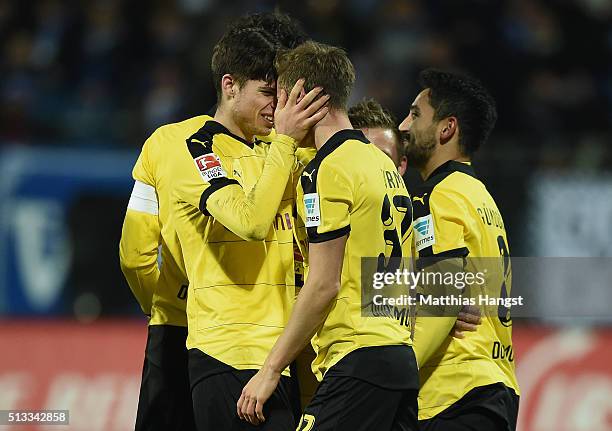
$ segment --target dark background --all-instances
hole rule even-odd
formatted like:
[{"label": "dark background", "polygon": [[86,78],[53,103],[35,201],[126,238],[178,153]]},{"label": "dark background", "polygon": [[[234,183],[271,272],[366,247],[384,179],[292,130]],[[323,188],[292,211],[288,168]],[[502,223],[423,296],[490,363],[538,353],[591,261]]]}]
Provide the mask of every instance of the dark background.
[{"label": "dark background", "polygon": [[[475,159],[475,166],[496,200],[508,227],[511,252],[518,256],[611,256],[612,231],[604,229],[612,223],[611,169],[612,71],[612,2],[596,0],[530,1],[425,0],[413,1],[244,1],[192,0],[170,1],[118,1],[0,0],[0,155],[5,183],[21,154],[27,154],[45,163],[39,152],[69,151],[78,165],[80,159],[99,151],[126,163],[108,163],[108,174],[126,179],[118,185],[90,192],[87,188],[62,203],[71,261],[55,302],[45,308],[26,306],[14,295],[20,280],[10,262],[17,259],[9,246],[1,257],[6,265],[0,268],[0,313],[12,315],[35,314],[102,316],[138,313],[118,266],[118,240],[131,185],[129,168],[146,137],[160,125],[207,112],[216,100],[209,71],[211,49],[232,19],[247,12],[281,10],[299,19],[313,39],[344,47],[356,66],[357,82],[351,102],[371,96],[393,111],[400,122],[418,91],[416,76],[423,67],[451,68],[478,76],[492,92],[498,103],[499,121],[491,138]],[[10,245],[13,205],[6,199],[2,221]],[[543,234],[551,220],[559,222],[555,232],[567,242],[560,246],[554,234]],[[47,193],[53,181],[39,183],[39,193]],[[15,200],[28,192],[6,195]],[[532,214],[550,214],[543,220]],[[81,181],[78,173],[70,181]],[[585,242],[575,249],[572,243]]]}]

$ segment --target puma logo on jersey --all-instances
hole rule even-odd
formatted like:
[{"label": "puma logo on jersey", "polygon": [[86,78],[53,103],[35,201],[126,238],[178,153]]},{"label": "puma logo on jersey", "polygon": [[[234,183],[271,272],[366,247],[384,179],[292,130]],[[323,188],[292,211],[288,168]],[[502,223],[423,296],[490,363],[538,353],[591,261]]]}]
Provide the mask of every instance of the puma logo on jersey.
[{"label": "puma logo on jersey", "polygon": [[233,171],[234,178],[235,177],[241,178],[241,176],[239,172],[235,169]]},{"label": "puma logo on jersey", "polygon": [[414,196],[412,197],[413,201],[420,201],[424,206],[425,204],[424,199],[427,194],[426,192],[423,196],[419,197],[420,196]]},{"label": "puma logo on jersey", "polygon": [[303,172],[302,176],[305,176],[309,178],[312,183],[313,181],[312,176],[314,173],[316,169],[316,168],[309,173],[305,171]]}]

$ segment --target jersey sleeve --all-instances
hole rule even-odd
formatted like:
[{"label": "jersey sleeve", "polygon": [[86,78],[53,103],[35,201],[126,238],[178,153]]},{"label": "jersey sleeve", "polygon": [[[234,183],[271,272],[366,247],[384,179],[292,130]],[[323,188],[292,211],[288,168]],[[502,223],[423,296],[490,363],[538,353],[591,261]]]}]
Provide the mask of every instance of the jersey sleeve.
[{"label": "jersey sleeve", "polygon": [[156,138],[157,140],[157,132],[146,140],[132,171],[133,179],[155,187],[155,173],[153,163],[153,154]]},{"label": "jersey sleeve", "polygon": [[[303,212],[305,216],[305,225],[307,229],[309,243],[319,243],[335,239],[350,233],[350,212],[353,205],[353,196],[351,184],[349,178],[340,165],[328,159],[313,171],[309,172],[306,168],[301,178],[302,186],[304,190],[303,202],[297,204],[303,205]],[[313,191],[308,181],[314,182],[316,186]]]},{"label": "jersey sleeve", "polygon": [[288,136],[276,135],[271,143],[262,172],[254,187],[247,194],[237,181],[228,177],[228,162],[213,151],[212,139],[204,140],[191,139],[188,143],[189,152],[195,165],[190,168],[200,172],[199,184],[183,184],[183,199],[200,209],[204,215],[210,215],[238,236],[246,240],[264,240],[270,229],[284,193],[295,158],[296,141]]},{"label": "jersey sleeve", "polygon": [[456,317],[438,316],[416,316],[413,343],[413,347],[419,368],[424,366],[432,357],[441,346],[445,345],[445,342],[451,338],[450,332],[456,320]]},{"label": "jersey sleeve", "polygon": [[208,211],[206,205],[208,199],[211,194],[230,185],[239,185],[235,179],[229,178],[227,172],[231,172],[231,161],[220,153],[213,150],[213,138],[209,135],[203,135],[199,132],[187,140],[187,156],[184,160],[184,165],[179,168],[177,174],[181,175],[176,191],[182,200],[202,210],[205,215],[211,215]]},{"label": "jersey sleeve", "polygon": [[[452,192],[442,189],[434,189],[428,201],[428,213],[414,220],[414,231],[416,250],[418,251],[417,268],[429,271],[441,273],[463,271],[462,260],[453,259],[467,256],[469,252],[465,238],[467,232],[466,225],[469,215],[460,197]],[[436,352],[451,339],[450,332],[456,320],[457,313],[461,310],[459,306],[450,306],[443,308],[439,306],[433,306],[429,311],[425,306],[418,305],[415,326],[413,345],[419,366],[423,366],[433,357],[437,357]],[[445,296],[455,293],[447,286],[438,286],[438,291],[424,290],[424,286],[417,286],[418,293],[431,294],[438,296]],[[422,205],[419,201],[416,205]]]},{"label": "jersey sleeve", "polygon": [[429,200],[429,214],[418,218],[414,222],[415,245],[420,257],[462,257],[467,256],[469,252],[465,238],[467,233],[466,222],[470,216],[465,205],[461,200],[459,196],[449,191],[435,189]]},{"label": "jersey sleeve", "polygon": [[144,313],[150,315],[153,295],[159,276],[159,269],[157,263],[159,246],[161,242],[161,230],[158,218],[158,203],[156,191],[154,187],[155,181],[153,167],[150,158],[150,149],[153,144],[154,137],[150,137],[145,144],[133,169],[134,185],[124,220],[120,242],[120,265],[129,286]]},{"label": "jersey sleeve", "polygon": [[151,314],[152,299],[158,280],[160,272],[157,264],[160,233],[160,228],[157,216],[133,210],[128,208],[124,221],[120,243],[120,258],[121,268],[130,288],[138,302],[143,312],[147,315]]}]

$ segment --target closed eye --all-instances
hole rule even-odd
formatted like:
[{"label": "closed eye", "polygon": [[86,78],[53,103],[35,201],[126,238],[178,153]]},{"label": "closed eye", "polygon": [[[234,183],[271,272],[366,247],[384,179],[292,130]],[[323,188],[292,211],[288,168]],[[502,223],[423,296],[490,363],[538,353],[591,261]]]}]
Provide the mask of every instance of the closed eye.
[{"label": "closed eye", "polygon": [[276,91],[273,89],[260,89],[260,93],[261,93],[267,96],[276,96]]}]

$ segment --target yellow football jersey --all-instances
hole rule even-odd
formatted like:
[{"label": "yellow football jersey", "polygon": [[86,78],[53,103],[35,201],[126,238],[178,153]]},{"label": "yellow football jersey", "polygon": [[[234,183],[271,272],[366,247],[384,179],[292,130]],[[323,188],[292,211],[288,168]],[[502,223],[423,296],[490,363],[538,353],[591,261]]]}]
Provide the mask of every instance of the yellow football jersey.
[{"label": "yellow football jersey", "polygon": [[[307,261],[304,257],[307,253],[308,243],[306,231],[302,220],[297,215],[297,210],[296,201],[294,201],[294,214],[296,218],[294,225],[294,269],[296,281],[296,297],[299,292],[299,289],[303,286],[305,278],[305,268]],[[293,188],[296,192],[299,185],[300,178],[304,169],[316,155],[316,149],[313,147],[299,148],[296,152],[296,167],[293,173]]]},{"label": "yellow football jersey", "polygon": [[290,314],[295,292],[293,265],[293,212],[294,191],[288,178],[295,167],[295,140],[283,135],[275,136],[270,145],[257,140],[255,145],[240,138],[215,121],[209,121],[185,143],[174,174],[173,219],[183,251],[187,275],[190,282],[187,303],[188,332],[187,348],[196,348],[213,358],[237,369],[257,369],[261,367],[269,351],[284,328]]},{"label": "yellow football jersey", "polygon": [[[304,169],[298,187],[297,205],[300,225],[305,227],[306,233],[298,234],[298,238],[302,243],[306,237],[309,243],[323,242],[348,235],[342,269],[340,291],[323,325],[313,338],[312,343],[317,356],[312,365],[313,371],[320,381],[326,372],[348,354],[363,347],[399,345],[411,345],[410,332],[395,319],[386,317],[367,317],[362,314],[361,257],[369,257],[375,259],[382,255],[384,261],[390,257],[410,256],[412,252],[412,216],[409,196],[404,184],[391,160],[367,140],[360,130],[342,130],[333,135],[321,148],[313,159]],[[304,251],[306,262],[308,254]]]},{"label": "yellow football jersey", "polygon": [[[435,170],[413,195],[415,247],[419,258],[440,257],[465,257],[468,264],[476,267],[483,264],[487,258],[485,265],[498,267],[480,268],[500,275],[495,293],[500,297],[509,297],[511,288],[511,274],[508,243],[502,217],[493,199],[482,182],[478,180],[470,164],[450,161]],[[449,326],[442,326],[446,332],[434,334],[444,342],[436,348],[428,345],[433,331],[438,330],[437,325],[444,317],[417,317],[415,331],[414,346],[420,366],[419,419],[429,419],[446,409],[474,388],[496,383],[502,383],[519,394],[519,390],[515,375],[514,357],[512,351],[512,323],[508,309],[500,307],[495,314],[485,313],[481,324],[475,332],[465,332],[465,339],[457,339],[449,336]],[[478,267],[469,271],[479,271]]]},{"label": "yellow football jersey", "polygon": [[[185,149],[185,140],[200,128],[211,116],[197,116],[181,122],[160,127],[147,139],[133,169],[133,177],[136,183],[128,208],[122,234],[120,249],[121,260],[134,270],[123,269],[129,284],[146,314],[151,314],[149,325],[163,325],[187,326],[187,322],[185,310],[188,284],[183,261],[182,252],[175,229],[170,220],[170,196],[176,174],[174,161]],[[161,264],[158,270],[158,253],[161,253]]]}]

